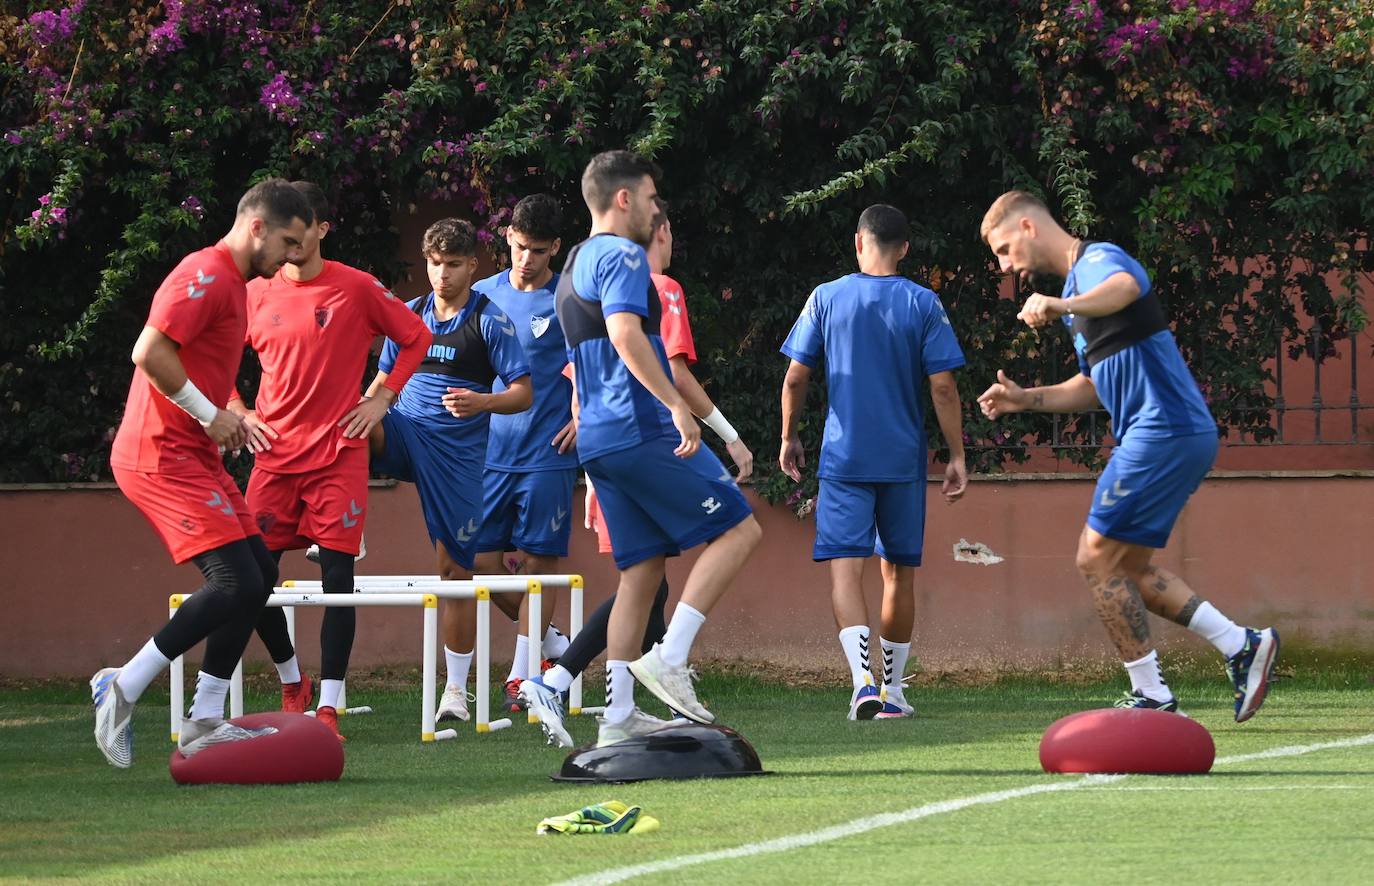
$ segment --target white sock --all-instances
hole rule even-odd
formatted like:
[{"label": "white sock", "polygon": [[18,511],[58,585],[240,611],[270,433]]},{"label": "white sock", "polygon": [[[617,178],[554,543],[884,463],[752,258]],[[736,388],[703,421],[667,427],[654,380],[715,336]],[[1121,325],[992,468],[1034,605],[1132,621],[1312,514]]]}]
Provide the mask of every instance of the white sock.
[{"label": "white sock", "polygon": [[565,653],[570,644],[569,639],[554,625],[550,624],[545,633],[542,643],[542,657],[546,659],[557,659]]},{"label": "white sock", "polygon": [[1203,602],[1196,611],[1187,626],[1189,630],[1206,639],[1228,659],[1243,650],[1246,639],[1246,630],[1232,621],[1208,602]]},{"label": "white sock", "polygon": [[854,688],[872,684],[872,678],[869,657],[869,648],[870,628],[864,624],[845,628],[840,631],[838,636],[851,671]]},{"label": "white sock", "polygon": [[629,670],[628,662],[623,660],[608,660],[606,674],[606,705],[603,717],[609,723],[620,723],[628,719],[635,707],[634,696],[634,680]]},{"label": "white sock", "polygon": [[514,656],[507,681],[518,680],[523,680],[529,677],[528,666],[529,639],[527,635],[522,633],[517,636]]},{"label": "white sock", "polygon": [[225,699],[231,680],[212,676],[202,671],[197,674],[196,690],[188,719],[197,720],[223,717],[225,704]]},{"label": "white sock", "polygon": [[885,686],[901,686],[902,678],[910,652],[911,642],[896,643],[880,637],[884,665],[883,682]]},{"label": "white sock", "polygon": [[1173,694],[1163,679],[1159,668],[1156,650],[1151,650],[1148,654],[1135,661],[1124,663],[1131,681],[1132,689],[1139,692],[1147,698],[1161,702],[1173,699]]},{"label": "white sock", "polygon": [[121,669],[116,679],[116,683],[126,701],[136,702],[147,687],[161,672],[169,667],[171,662],[157,647],[154,640],[150,639]]},{"label": "white sock", "polygon": [[542,675],[542,682],[556,692],[563,692],[569,690],[575,678],[568,670],[559,665],[555,665]]},{"label": "white sock", "polygon": [[660,645],[659,654],[664,663],[672,667],[681,667],[686,664],[692,645],[699,630],[706,620],[706,616],[688,604],[680,602],[675,609],[664,638]]},{"label": "white sock", "polygon": [[473,652],[463,653],[454,652],[445,646],[444,651],[447,673],[447,685],[465,689],[473,656]]},{"label": "white sock", "polygon": [[281,684],[287,684],[298,683],[302,679],[297,656],[293,654],[290,659],[284,662],[274,662]]},{"label": "white sock", "polygon": [[344,681],[335,679],[321,679],[317,708],[329,707],[337,709],[340,696],[343,691]]}]

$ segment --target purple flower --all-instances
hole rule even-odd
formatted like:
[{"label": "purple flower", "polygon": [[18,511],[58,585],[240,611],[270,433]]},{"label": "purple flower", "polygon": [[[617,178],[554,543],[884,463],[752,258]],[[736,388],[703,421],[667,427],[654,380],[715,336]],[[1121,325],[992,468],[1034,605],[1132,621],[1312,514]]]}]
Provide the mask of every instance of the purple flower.
[{"label": "purple flower", "polygon": [[31,38],[39,47],[46,47],[58,42],[70,39],[76,30],[77,24],[76,20],[84,8],[86,0],[74,0],[71,6],[58,13],[48,10],[37,12],[31,15],[27,21]]},{"label": "purple flower", "polygon": [[23,137],[18,133],[14,131],[6,132],[5,140],[10,143],[16,145],[23,143]]},{"label": "purple flower", "polygon": [[262,88],[259,103],[268,110],[269,115],[283,122],[292,123],[296,121],[296,112],[302,103],[292,90],[290,82],[284,74],[278,74]]},{"label": "purple flower", "polygon": [[167,19],[150,33],[148,47],[150,54],[159,55],[170,53],[184,48],[181,27],[184,3],[180,0],[165,0],[164,7],[167,14]]},{"label": "purple flower", "polygon": [[193,194],[185,198],[180,205],[185,210],[191,214],[198,220],[204,218],[204,208],[202,203]]}]

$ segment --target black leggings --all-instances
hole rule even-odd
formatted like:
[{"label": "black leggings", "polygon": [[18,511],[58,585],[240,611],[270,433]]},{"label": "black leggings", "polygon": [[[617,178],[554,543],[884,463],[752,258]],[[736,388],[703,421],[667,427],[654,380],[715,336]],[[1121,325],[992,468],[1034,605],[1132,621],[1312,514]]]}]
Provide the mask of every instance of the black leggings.
[{"label": "black leggings", "polygon": [[186,601],[154,638],[157,649],[170,659],[183,655],[204,638],[206,647],[201,669],[211,676],[229,679],[240,660],[268,596],[277,581],[277,565],[258,535],[212,549],[191,559],[205,577],[205,584]]},{"label": "black leggings", "polygon": [[[607,643],[607,629],[610,615],[615,599],[614,593],[589,618],[583,628],[572,641],[568,648],[558,660],[558,664],[576,677],[598,656],[605,651]],[[642,652],[648,652],[656,642],[661,641],[666,632],[665,610],[669,589],[666,578],[661,582],[653,603],[642,644]]]},{"label": "black leggings", "polygon": [[[346,674],[356,631],[356,610],[351,607],[330,607],[325,609],[321,629],[321,678],[343,680]],[[280,608],[270,607],[262,610],[257,622],[257,632],[275,663],[287,662],[295,653],[287,628],[285,616]],[[322,585],[324,593],[354,593],[354,555],[320,547],[320,562]],[[278,551],[272,555],[278,562],[282,552]]]}]

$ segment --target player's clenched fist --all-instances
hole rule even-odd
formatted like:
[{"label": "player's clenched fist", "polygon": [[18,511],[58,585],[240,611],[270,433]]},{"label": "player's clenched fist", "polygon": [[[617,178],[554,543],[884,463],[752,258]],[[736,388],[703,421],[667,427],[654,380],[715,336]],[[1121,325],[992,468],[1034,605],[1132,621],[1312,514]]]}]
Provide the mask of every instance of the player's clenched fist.
[{"label": "player's clenched fist", "polygon": [[1008,378],[1002,370],[998,370],[997,381],[978,397],[979,406],[986,417],[994,419],[1004,414],[1022,411],[1027,407],[1029,398],[1025,389]]}]

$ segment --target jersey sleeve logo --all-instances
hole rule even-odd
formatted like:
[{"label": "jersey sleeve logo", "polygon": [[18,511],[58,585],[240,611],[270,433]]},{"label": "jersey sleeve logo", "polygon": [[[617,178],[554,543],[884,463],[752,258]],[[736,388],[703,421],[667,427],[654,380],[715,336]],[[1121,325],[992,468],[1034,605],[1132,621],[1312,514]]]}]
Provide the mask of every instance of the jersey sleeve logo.
[{"label": "jersey sleeve logo", "polygon": [[383,290],[384,297],[388,299],[394,299],[395,297],[393,293],[389,290],[387,286],[375,278],[372,279],[373,285]]},{"label": "jersey sleeve logo", "polygon": [[491,316],[504,334],[508,336],[515,336],[515,329],[514,325],[504,313],[498,313]]},{"label": "jersey sleeve logo", "polygon": [[205,275],[202,269],[198,269],[196,273],[196,281],[187,283],[187,298],[193,300],[198,299],[204,296],[207,292],[208,284],[212,283],[216,279],[215,275]]},{"label": "jersey sleeve logo", "polygon": [[549,328],[551,321],[551,317],[542,317],[530,315],[530,325],[531,331],[535,338],[541,337]]},{"label": "jersey sleeve logo", "polygon": [[632,271],[638,270],[642,262],[642,259],[636,247],[627,245],[621,247],[623,264]]}]

